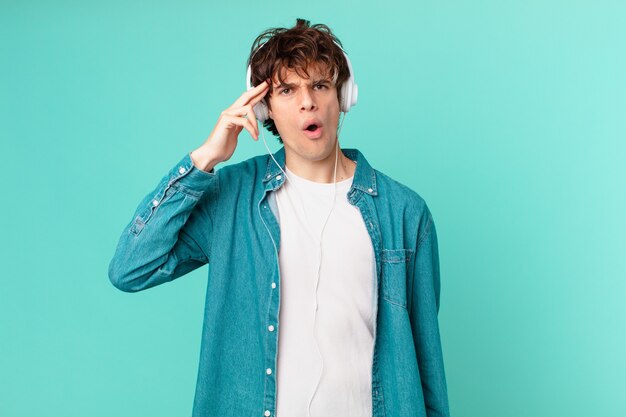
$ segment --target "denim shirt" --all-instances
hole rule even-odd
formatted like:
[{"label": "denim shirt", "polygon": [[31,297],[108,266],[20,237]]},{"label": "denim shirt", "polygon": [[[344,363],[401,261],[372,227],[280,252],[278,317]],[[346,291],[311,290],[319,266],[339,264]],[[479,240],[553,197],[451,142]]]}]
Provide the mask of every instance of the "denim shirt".
[{"label": "denim shirt", "polygon": [[[109,267],[109,277],[114,286],[125,292],[136,292],[171,281],[205,264],[209,265],[201,349],[193,411],[193,416],[274,417],[276,402],[276,367],[278,350],[280,295],[280,273],[279,269],[280,229],[274,193],[286,179],[269,155],[261,155],[209,172],[195,168],[188,153],[140,203],[130,222],[123,231]],[[450,416],[438,320],[440,285],[437,237],[432,216],[425,202],[417,193],[371,167],[358,149],[342,149],[343,154],[357,163],[351,187],[347,194],[348,202],[359,209],[375,252],[378,297],[372,366],[372,417]],[[284,170],[285,153],[283,147],[273,155]]]}]

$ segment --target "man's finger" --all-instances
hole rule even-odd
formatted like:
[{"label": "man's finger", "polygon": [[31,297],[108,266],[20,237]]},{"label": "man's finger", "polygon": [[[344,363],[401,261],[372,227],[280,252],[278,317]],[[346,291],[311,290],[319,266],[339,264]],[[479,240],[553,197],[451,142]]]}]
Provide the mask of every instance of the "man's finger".
[{"label": "man's finger", "polygon": [[261,99],[267,91],[266,90],[269,86],[268,81],[263,81],[262,83],[242,94],[235,102],[232,107],[239,107],[249,103],[249,101],[260,95]]},{"label": "man's finger", "polygon": [[233,125],[240,126],[246,129],[254,140],[258,140],[258,134],[257,130],[250,120],[235,116],[231,115],[226,115],[225,118],[227,121]]},{"label": "man's finger", "polygon": [[262,100],[265,96],[267,92],[268,91],[266,91],[261,94],[259,94],[255,96],[247,103],[253,106]]},{"label": "man's finger", "polygon": [[252,89],[248,91],[248,100],[244,104],[248,104],[253,100],[257,98],[263,98],[267,92],[269,85],[266,80],[262,82],[262,83]]},{"label": "man's finger", "polygon": [[256,115],[254,111],[253,105],[254,104],[250,103],[246,107],[249,108],[248,117],[249,121],[250,120],[254,127],[256,131],[256,138],[258,139],[259,132],[258,125],[258,121]]}]

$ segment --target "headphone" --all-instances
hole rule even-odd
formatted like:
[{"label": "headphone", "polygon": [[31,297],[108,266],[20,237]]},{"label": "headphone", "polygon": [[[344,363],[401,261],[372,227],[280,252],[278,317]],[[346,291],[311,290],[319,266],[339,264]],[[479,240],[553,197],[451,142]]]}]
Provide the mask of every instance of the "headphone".
[{"label": "headphone", "polygon": [[[358,87],[354,80],[354,76],[350,60],[346,53],[336,41],[335,43],[341,50],[347,62],[349,73],[349,77],[342,85],[340,94],[341,100],[340,107],[340,111],[347,113],[351,107],[357,104],[358,92]],[[269,111],[264,98],[252,107],[258,121],[262,123],[269,119]],[[254,88],[251,84],[251,66],[249,65],[247,69],[247,73],[246,80],[247,90]],[[255,53],[266,44],[264,42],[255,52]]]}]

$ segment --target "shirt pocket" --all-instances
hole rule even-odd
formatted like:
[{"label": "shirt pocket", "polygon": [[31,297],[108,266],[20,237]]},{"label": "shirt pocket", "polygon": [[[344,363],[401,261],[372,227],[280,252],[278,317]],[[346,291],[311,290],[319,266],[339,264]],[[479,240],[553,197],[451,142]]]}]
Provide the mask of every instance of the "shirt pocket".
[{"label": "shirt pocket", "polygon": [[381,283],[381,297],[388,302],[406,309],[407,305],[407,277],[408,265],[414,251],[410,249],[383,249],[381,259],[382,264]]}]

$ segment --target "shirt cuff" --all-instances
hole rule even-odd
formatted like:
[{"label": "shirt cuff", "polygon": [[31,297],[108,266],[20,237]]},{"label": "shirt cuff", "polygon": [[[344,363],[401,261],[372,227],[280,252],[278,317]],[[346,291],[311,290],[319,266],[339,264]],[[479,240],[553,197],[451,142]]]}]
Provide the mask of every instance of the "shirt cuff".
[{"label": "shirt cuff", "polygon": [[214,167],[209,173],[198,168],[194,165],[189,153],[187,153],[169,173],[169,183],[170,185],[175,183],[191,190],[196,191],[201,193],[208,189],[211,184],[217,178]]}]

